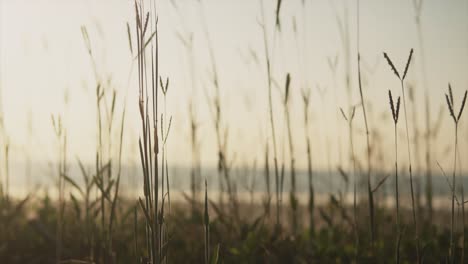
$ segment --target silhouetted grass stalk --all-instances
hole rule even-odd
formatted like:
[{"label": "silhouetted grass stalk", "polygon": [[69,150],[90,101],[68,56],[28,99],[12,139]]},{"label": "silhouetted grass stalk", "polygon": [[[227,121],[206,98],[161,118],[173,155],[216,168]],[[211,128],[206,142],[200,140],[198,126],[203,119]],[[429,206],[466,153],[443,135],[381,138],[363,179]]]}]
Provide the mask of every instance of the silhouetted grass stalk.
[{"label": "silhouetted grass stalk", "polygon": [[408,125],[408,117],[406,107],[406,101],[404,81],[407,74],[413,53],[413,49],[411,49],[404,71],[403,76],[400,77],[400,75],[393,63],[386,53],[384,51],[384,56],[395,75],[400,81],[403,101],[403,106],[405,118],[405,123],[407,142],[408,159],[409,163],[410,187],[411,192],[412,210],[413,222],[415,229],[415,235],[417,258],[417,263],[420,263],[421,260],[420,255],[420,248],[419,233],[418,224],[416,216],[416,211],[414,193],[413,183],[412,166],[411,152],[410,137]]},{"label": "silhouetted grass stalk", "polygon": [[273,112],[272,89],[271,69],[269,52],[268,45],[266,24],[263,0],[260,0],[261,6],[262,25],[263,35],[266,66],[267,75],[268,93],[269,114],[270,120],[271,130],[273,145],[273,155],[275,173],[276,197],[276,229],[279,230],[280,226],[280,178],[278,166],[277,144],[276,139],[275,126]]},{"label": "silhouetted grass stalk", "polygon": [[426,191],[426,200],[428,211],[428,220],[431,224],[433,213],[433,194],[432,171],[431,165],[432,163],[431,153],[433,152],[432,147],[431,140],[434,133],[433,129],[431,127],[431,113],[430,108],[429,93],[430,87],[427,81],[427,72],[426,67],[424,41],[422,31],[421,17],[423,2],[423,0],[413,0],[413,5],[415,13],[415,20],[417,36],[418,40],[421,66],[422,79],[422,83],[424,88],[424,96],[425,122],[426,126],[425,130],[425,139],[426,151],[425,155],[426,171]]},{"label": "silhouetted grass stalk", "polygon": [[[58,175],[57,185],[58,189],[57,212],[56,229],[56,246],[55,250],[56,258],[56,263],[60,263],[62,258],[63,244],[63,230],[64,222],[63,224],[64,212],[64,186],[65,182],[64,178],[67,173],[67,167],[66,162],[67,158],[66,154],[67,150],[67,139],[66,130],[63,126],[62,119],[59,115],[56,119],[53,115],[52,118],[52,122],[55,134],[57,138],[58,146],[58,155],[59,161],[57,169]],[[8,145],[7,143],[5,153],[8,159]],[[6,168],[8,169],[8,165]],[[8,177],[8,170],[7,175]]]},{"label": "silhouetted grass stalk", "polygon": [[310,125],[309,110],[310,100],[311,96],[310,89],[306,90],[302,90],[302,97],[304,105],[304,127],[307,155],[307,169],[308,183],[309,199],[308,203],[309,225],[309,234],[311,238],[314,234],[315,227],[314,214],[314,208],[315,204],[314,195],[313,176],[312,159],[310,133]]},{"label": "silhouetted grass stalk", "polygon": [[290,193],[290,204],[292,211],[291,225],[293,234],[296,234],[298,230],[298,203],[296,195],[296,178],[294,150],[294,145],[292,131],[291,127],[290,110],[289,106],[290,98],[290,86],[291,78],[289,72],[286,77],[285,89],[284,100],[284,108],[286,119],[287,129],[288,133],[288,137],[290,161],[291,190]]},{"label": "silhouetted grass stalk", "polygon": [[[158,210],[159,197],[159,162],[158,113],[158,81],[159,77],[158,70],[158,39],[156,3],[151,1],[150,11],[145,13],[143,3],[135,1],[136,29],[138,53],[136,58],[138,63],[139,105],[139,110],[142,128],[139,144],[140,157],[143,175],[144,202],[140,197],[139,202],[145,216],[146,228],[146,245],[149,256],[150,262],[154,264],[160,259],[161,253],[161,247],[160,243],[162,235],[160,231],[160,219],[164,213],[161,205],[161,211]],[[150,48],[150,74],[149,78],[151,91],[148,91],[148,73],[146,51],[148,45]],[[155,31],[148,35],[148,28]]]},{"label": "silhouetted grass stalk", "polygon": [[[451,220],[450,243],[450,249],[449,253],[452,263],[455,263],[455,245],[454,236],[455,228],[454,224],[455,216],[455,205],[456,193],[455,195],[456,187],[456,170],[457,166],[458,138],[458,127],[459,123],[466,101],[468,92],[466,90],[465,92],[460,109],[457,116],[455,115],[454,108],[454,100],[451,86],[449,83],[448,88],[449,94],[445,94],[446,100],[450,115],[454,121],[455,126],[454,145],[454,162],[452,180],[452,191],[451,214]],[[461,203],[464,204],[464,200],[462,200]]]},{"label": "silhouetted grass stalk", "polygon": [[357,260],[359,252],[359,232],[358,228],[357,205],[357,185],[356,164],[356,160],[354,151],[353,126],[353,121],[355,114],[355,107],[353,107],[348,117],[344,112],[342,108],[340,108],[343,117],[348,124],[348,128],[350,147],[349,152],[350,150],[350,159],[352,160],[353,172],[353,227],[353,231],[355,238],[355,256]]},{"label": "silhouetted grass stalk", "polygon": [[[222,123],[222,112],[220,92],[220,88],[218,70],[215,58],[214,51],[211,40],[206,21],[206,17],[204,11],[203,4],[200,0],[200,14],[203,28],[208,45],[208,50],[211,62],[212,80],[215,90],[215,94],[212,101],[213,105],[211,111],[213,122],[215,127],[218,150],[218,171],[220,191],[219,201],[221,205],[223,198],[223,178],[226,185],[229,201],[229,205],[232,206],[232,211],[235,218],[239,220],[239,205],[235,194],[235,190],[230,178],[230,165],[227,156],[227,143],[228,129],[227,127],[223,128]],[[211,100],[208,98],[210,104]]]},{"label": "silhouetted grass stalk", "polygon": [[369,209],[370,222],[371,240],[372,244],[374,244],[375,238],[375,234],[374,211],[374,207],[373,194],[371,186],[371,153],[369,135],[369,129],[366,110],[366,106],[363,93],[361,79],[360,55],[359,36],[360,38],[359,29],[359,0],[357,2],[357,53],[358,75],[358,80],[359,88],[361,103],[363,110],[363,115],[365,124],[367,153],[367,182]]},{"label": "silhouetted grass stalk", "polygon": [[395,106],[391,91],[389,89],[389,99],[392,116],[394,123],[394,134],[395,156],[395,193],[396,215],[397,241],[396,248],[396,253],[395,260],[396,258],[396,263],[400,263],[400,251],[401,229],[400,217],[399,194],[398,171],[398,147],[397,128],[397,124],[399,116],[400,104],[400,97],[398,97],[396,105]]}]

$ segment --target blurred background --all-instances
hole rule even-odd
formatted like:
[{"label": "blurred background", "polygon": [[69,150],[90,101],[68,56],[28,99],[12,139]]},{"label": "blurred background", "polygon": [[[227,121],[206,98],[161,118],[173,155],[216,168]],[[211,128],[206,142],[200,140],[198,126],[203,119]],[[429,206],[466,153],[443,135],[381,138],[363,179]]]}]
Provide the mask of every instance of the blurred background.
[{"label": "blurred background", "polygon": [[[140,132],[136,54],[131,52],[127,29],[128,22],[134,50],[136,45],[134,3],[126,0],[110,1],[0,0],[0,80],[1,176],[6,174],[4,145],[9,145],[9,170],[12,194],[23,194],[35,186],[46,188],[53,183],[54,168],[58,155],[58,146],[51,117],[60,115],[67,132],[67,148],[70,170],[78,172],[77,158],[92,167],[96,154],[97,139],[96,78],[103,80],[116,91],[116,112],[120,113],[126,105],[125,128],[122,159],[124,170],[122,182],[129,188],[140,186],[138,139]],[[158,1],[158,15],[161,77],[169,79],[166,114],[172,117],[172,125],[167,144],[167,156],[172,178],[171,186],[177,190],[188,189],[188,170],[193,159],[190,145],[190,102],[194,106],[199,138],[201,166],[206,176],[215,171],[218,157],[216,138],[210,108],[215,91],[213,84],[213,59],[219,79],[222,125],[228,132],[227,143],[234,171],[252,167],[255,161],[261,171],[266,144],[271,138],[268,115],[268,94],[260,1],[237,1],[215,0],[185,1]],[[425,94],[427,90],[432,126],[440,126],[440,131],[432,143],[430,163],[435,174],[441,174],[436,162],[448,171],[452,164],[453,142],[453,123],[447,112],[444,95],[449,81],[453,87],[457,109],[467,85],[468,51],[468,1],[425,1],[420,8],[417,1],[362,0],[360,4],[360,49],[362,60],[363,87],[368,107],[373,150],[375,171],[390,172],[394,169],[393,124],[388,105],[388,89],[400,96],[400,85],[383,58],[383,51],[387,52],[398,69],[403,71],[410,49],[414,47],[414,56],[406,81],[412,104],[408,112],[414,154],[413,161],[419,172],[425,169]],[[286,73],[291,75],[290,104],[297,169],[300,174],[307,169],[306,148],[304,141],[302,89],[311,91],[310,131],[314,169],[326,179],[350,167],[347,124],[341,116],[340,107],[348,112],[350,105],[357,105],[355,123],[355,150],[357,158],[365,165],[365,134],[357,82],[357,15],[355,1],[293,0],[283,2],[279,14],[281,21],[279,30],[275,30],[277,1],[264,1],[266,29],[272,68],[274,110],[277,124],[278,155],[280,160],[287,160],[289,156],[286,125],[282,103]],[[459,152],[462,161],[468,156],[468,114],[460,121]],[[405,126],[399,124],[400,162],[407,163]],[[83,36],[83,27],[87,32],[94,59],[89,56]],[[466,163],[461,161],[459,171],[467,171]],[[448,192],[442,177],[439,187]]]}]

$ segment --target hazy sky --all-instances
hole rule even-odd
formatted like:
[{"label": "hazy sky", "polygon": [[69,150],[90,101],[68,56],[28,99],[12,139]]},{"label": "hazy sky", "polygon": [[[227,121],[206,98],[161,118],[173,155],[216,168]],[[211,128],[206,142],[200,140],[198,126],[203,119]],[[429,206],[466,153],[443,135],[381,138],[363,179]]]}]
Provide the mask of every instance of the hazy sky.
[{"label": "hazy sky", "polygon": [[[86,51],[80,28],[86,25],[99,73],[111,80],[111,84],[118,92],[118,112],[120,116],[126,97],[127,111],[124,159],[129,162],[139,159],[136,149],[140,129],[137,108],[138,87],[127,38],[126,22],[129,22],[134,35],[134,12],[133,1],[124,0],[110,1],[0,0],[0,51],[2,107],[5,118],[5,129],[12,146],[12,160],[21,161],[27,153],[36,161],[53,161],[56,156],[56,145],[51,122],[51,114],[63,114],[68,132],[70,156],[92,161],[95,155],[96,135],[95,81],[90,59]],[[163,78],[171,78],[166,111],[173,117],[173,126],[169,141],[169,163],[176,165],[188,165],[190,161],[188,110],[188,98],[193,95],[198,109],[202,148],[203,164],[213,165],[217,157],[213,126],[208,113],[206,94],[213,94],[210,76],[209,46],[202,26],[205,18],[219,72],[224,120],[230,129],[230,153],[235,153],[237,165],[257,159],[261,159],[266,140],[269,135],[266,78],[261,21],[260,1],[246,0],[205,0],[201,6],[196,0],[180,0],[175,7],[170,1],[158,1],[160,57],[160,71]],[[356,71],[356,1],[305,0],[305,7],[300,0],[284,0],[281,12],[282,33],[273,34],[275,1],[266,0],[265,5],[268,39],[272,56],[273,78],[282,88],[286,73],[290,71],[292,78],[292,115],[299,168],[304,166],[303,120],[300,90],[304,86],[312,90],[312,132],[316,166],[325,168],[327,155],[336,161],[338,157],[338,135],[342,135],[343,152],[347,152],[346,126],[341,117],[336,120],[339,107],[347,107],[344,79],[345,59],[337,18],[349,27],[350,41],[353,103],[358,103]],[[393,145],[393,122],[382,117],[382,113],[389,113],[387,91],[391,89],[399,95],[399,84],[383,59],[382,52],[387,51],[399,69],[403,68],[410,49],[415,48],[414,60],[407,79],[416,85],[417,116],[423,117],[421,98],[424,90],[421,75],[421,54],[412,0],[361,0],[360,5],[360,39],[365,81],[364,92],[372,105],[371,126],[380,129],[385,148]],[[441,106],[445,107],[444,93],[450,80],[457,97],[467,88],[468,34],[468,1],[458,0],[446,1],[424,1],[421,17],[423,44],[432,113],[434,121]],[[452,123],[446,118],[436,158],[443,164],[449,164],[442,151],[451,144]],[[191,86],[188,54],[179,37],[186,38],[193,33],[194,76],[195,92]],[[279,89],[274,88],[278,140],[282,143],[284,129]],[[356,129],[357,153],[362,154],[365,148],[361,108],[356,111]],[[463,125],[461,154],[467,156],[467,125]],[[326,60],[338,57],[338,67],[335,79]],[[411,129],[416,123],[422,128],[423,118],[410,121]],[[323,99],[316,87],[325,89]],[[296,24],[298,38],[293,31],[293,20]],[[28,132],[28,123],[32,123],[32,136]],[[331,151],[325,155],[328,140]],[[402,147],[405,139],[403,132],[400,137]],[[388,148],[389,155],[393,155],[393,148]],[[468,112],[463,122],[468,123]],[[400,158],[406,158],[403,150]],[[65,96],[69,103],[65,107]]]}]

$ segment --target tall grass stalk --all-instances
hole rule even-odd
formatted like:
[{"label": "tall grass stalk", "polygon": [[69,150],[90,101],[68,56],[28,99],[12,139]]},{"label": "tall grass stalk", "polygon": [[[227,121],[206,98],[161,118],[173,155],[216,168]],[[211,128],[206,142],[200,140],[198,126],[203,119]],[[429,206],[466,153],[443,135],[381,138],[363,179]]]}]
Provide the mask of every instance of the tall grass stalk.
[{"label": "tall grass stalk", "polygon": [[[344,11],[344,18],[340,18],[337,10],[332,1],[329,1],[334,11],[335,17],[339,32],[339,35],[341,42],[343,50],[343,54],[344,74],[345,78],[344,79],[346,90],[346,94],[348,106],[350,107],[352,106],[351,71],[351,44],[349,27],[348,14],[348,8],[346,4]],[[337,63],[333,62],[335,68]]]},{"label": "tall grass stalk", "polygon": [[194,111],[193,101],[190,104],[190,138],[192,153],[192,161],[190,177],[190,185],[192,196],[192,202],[191,206],[192,210],[192,216],[195,216],[197,210],[196,209],[197,194],[199,189],[199,182],[201,174],[201,170],[200,151],[198,136],[198,122],[196,118],[195,109]]},{"label": "tall grass stalk", "polygon": [[[25,161],[25,170],[26,188],[27,192],[31,192],[33,189],[32,190],[31,166],[32,160],[30,151],[29,150],[26,154]],[[27,125],[26,123],[27,129],[27,137],[26,141],[28,146],[32,146],[33,130],[33,120],[31,108],[28,108],[27,121]]]},{"label": "tall grass stalk", "polygon": [[396,215],[397,241],[396,248],[396,253],[395,260],[396,258],[396,263],[400,263],[400,249],[401,229],[400,217],[399,194],[398,170],[398,146],[397,129],[397,125],[399,116],[400,104],[400,97],[398,97],[397,101],[395,106],[391,91],[389,89],[389,99],[390,107],[394,124],[394,134],[395,156],[395,193]]},{"label": "tall grass stalk", "polygon": [[[163,94],[163,102],[164,100],[163,108],[163,112],[161,115],[161,130],[162,140],[161,138],[162,144],[162,158],[161,156],[162,162],[161,171],[162,179],[161,177],[162,183],[162,197],[167,194],[168,200],[169,212],[170,210],[170,200],[169,177],[167,171],[168,171],[167,164],[167,138],[168,138],[172,121],[172,117],[169,118],[169,124],[166,123],[167,117],[167,113],[166,109],[167,105],[167,93],[169,85],[169,79],[167,79],[164,85],[160,77],[160,83],[161,91]],[[163,184],[166,183],[166,186]],[[166,187],[166,192],[165,188]]]},{"label": "tall grass stalk", "polygon": [[[66,163],[67,157],[66,155],[67,151],[67,134],[66,130],[63,126],[62,119],[60,116],[56,117],[52,116],[52,123],[57,140],[58,144],[58,154],[59,160],[57,169],[58,175],[57,184],[58,192],[57,209],[56,232],[56,246],[55,251],[56,263],[60,263],[62,258],[63,244],[63,230],[64,222],[63,224],[64,212],[64,188],[65,182],[64,178],[67,173],[67,167]],[[6,149],[6,158],[8,155]]]},{"label": "tall grass stalk", "polygon": [[208,196],[207,185],[207,181],[205,178],[205,190],[204,209],[204,234],[205,254],[204,253],[205,259],[205,264],[211,263],[210,262],[210,231],[208,205]]},{"label": "tall grass stalk", "polygon": [[277,143],[276,140],[275,125],[273,111],[272,86],[271,68],[269,51],[267,33],[264,7],[263,0],[260,0],[261,8],[262,25],[261,25],[263,33],[263,42],[264,46],[267,77],[268,96],[269,114],[271,128],[271,132],[273,145],[273,155],[275,174],[275,182],[276,190],[275,188],[276,196],[276,228],[278,231],[281,225],[280,220],[280,183],[280,177],[278,167]]},{"label": "tall grass stalk", "polygon": [[307,154],[307,172],[308,184],[309,198],[308,203],[309,225],[309,234],[311,238],[314,234],[315,225],[314,216],[314,212],[315,202],[313,180],[313,168],[311,147],[310,132],[310,124],[309,111],[311,95],[310,89],[304,90],[303,88],[302,93],[302,97],[304,105],[304,130]]},{"label": "tall grass stalk", "polygon": [[288,140],[290,160],[290,169],[291,183],[290,200],[290,204],[292,211],[291,227],[294,235],[298,232],[298,225],[299,221],[298,216],[298,203],[296,195],[296,178],[294,149],[294,145],[291,125],[290,110],[290,88],[291,78],[289,72],[286,77],[285,89],[284,98],[284,108],[286,119],[287,128],[288,134]]},{"label": "tall grass stalk", "polygon": [[403,101],[403,107],[405,118],[405,125],[407,141],[407,148],[409,165],[410,187],[411,192],[412,212],[413,222],[415,230],[416,251],[417,255],[417,263],[420,263],[421,259],[420,256],[420,249],[419,232],[417,219],[416,214],[414,191],[413,181],[412,166],[411,152],[410,137],[408,123],[408,117],[406,107],[406,101],[404,81],[407,74],[413,53],[413,49],[411,49],[404,71],[402,77],[387,54],[384,51],[384,57],[388,63],[395,75],[400,81]]},{"label": "tall grass stalk", "polygon": [[168,90],[169,84],[169,79],[167,79],[164,85],[160,77],[160,85],[164,98],[164,109],[161,115],[161,123],[160,121],[161,129],[162,154],[161,159],[161,186],[162,190],[161,195],[161,210],[159,213],[158,221],[159,227],[159,263],[162,263],[163,261],[167,262],[167,255],[168,245],[169,245],[166,241],[168,234],[168,228],[165,222],[165,216],[164,209],[166,197],[167,195],[167,201],[169,213],[171,209],[170,196],[169,174],[167,158],[167,140],[169,135],[172,122],[172,117],[169,118],[169,122],[166,126],[167,113],[166,112],[166,98]]},{"label": "tall grass stalk", "polygon": [[[419,220],[421,211],[421,176],[420,178],[422,168],[421,161],[421,155],[420,136],[419,138],[420,133],[417,121],[413,122],[413,132],[414,154],[414,167],[415,175],[419,175],[413,179],[414,181],[415,200],[416,216]],[[418,110],[417,102],[415,94],[415,85],[408,85],[407,89],[408,93],[409,104],[412,108],[408,111],[411,111],[411,115],[413,120],[417,120],[417,108]]]},{"label": "tall grass stalk", "polygon": [[[325,161],[327,165],[327,182],[329,190],[334,190],[335,185],[334,184],[335,182],[332,176],[332,172],[331,151],[331,140],[329,132],[328,134],[329,129],[328,118],[327,116],[322,116],[321,121],[326,124],[321,126],[321,133],[323,137],[324,145],[324,150],[322,150],[326,153],[324,156]],[[327,109],[328,104],[326,94],[327,96],[327,88],[317,85],[317,91],[319,92],[321,104],[322,109]]]},{"label": "tall grass stalk", "polygon": [[[195,71],[194,42],[194,34],[187,29],[187,26],[184,20],[184,15],[180,11],[179,6],[173,3],[174,8],[180,17],[185,33],[177,32],[177,35],[181,43],[185,47],[189,68],[189,72],[191,89],[191,93],[188,105],[188,109],[190,130],[190,144],[192,157],[191,158],[190,184],[192,217],[195,217],[197,210],[196,205],[198,198],[198,193],[201,186],[200,185],[201,170],[199,134],[199,127],[195,101],[197,94],[195,75]],[[188,35],[187,37],[183,35]]]},{"label": "tall grass stalk", "polygon": [[363,110],[363,115],[365,124],[367,153],[367,185],[369,208],[371,240],[373,246],[375,239],[374,207],[373,194],[371,186],[371,149],[370,145],[368,120],[367,119],[366,105],[364,99],[362,87],[361,77],[360,56],[360,48],[359,44],[360,34],[359,30],[360,28],[359,19],[359,15],[360,9],[359,0],[357,2],[357,55],[358,77],[358,81],[361,103]]},{"label": "tall grass stalk", "polygon": [[[227,138],[229,129],[226,127],[223,128],[222,119],[222,113],[220,89],[218,69],[215,57],[211,39],[206,21],[206,17],[204,11],[204,7],[202,1],[200,1],[200,14],[202,21],[203,28],[208,45],[209,56],[210,56],[212,79],[213,85],[215,89],[212,104],[212,109],[210,108],[214,125],[215,127],[218,150],[218,171],[220,191],[220,202],[222,205],[223,189],[223,179],[226,186],[229,202],[232,207],[232,211],[236,219],[239,219],[239,207],[235,192],[235,187],[231,181],[230,176],[230,166],[227,155]],[[211,100],[207,99],[210,103]]]},{"label": "tall grass stalk", "polygon": [[111,208],[109,220],[109,250],[112,250],[113,234],[113,225],[116,220],[116,211],[119,195],[120,182],[122,169],[122,159],[123,139],[125,123],[125,118],[126,108],[124,107],[122,114],[120,132],[119,148],[118,157],[118,169],[115,187]]},{"label": "tall grass stalk", "polygon": [[[159,68],[158,61],[158,32],[156,7],[156,3],[152,0],[149,11],[145,11],[144,3],[135,1],[136,28],[138,55],[137,53],[138,75],[139,97],[139,110],[142,127],[141,135],[139,141],[140,158],[143,176],[144,202],[140,197],[139,202],[145,216],[146,228],[146,245],[149,258],[151,263],[157,263],[161,255],[160,246],[161,236],[159,221],[163,213],[162,206],[160,211],[158,210],[159,196],[159,152],[158,121],[158,82],[159,76],[158,72]],[[147,47],[150,46],[150,62],[147,62]],[[150,69],[146,66],[150,63]],[[148,70],[150,70],[150,76],[148,76]],[[148,29],[153,30],[150,34]],[[150,83],[148,86],[148,78]]]},{"label": "tall grass stalk", "polygon": [[[455,263],[455,239],[454,235],[455,229],[454,223],[455,219],[455,205],[456,193],[455,195],[456,187],[456,175],[457,163],[458,141],[458,128],[460,119],[463,112],[467,97],[468,91],[465,91],[461,106],[457,114],[455,113],[454,104],[454,100],[451,86],[449,83],[448,88],[448,94],[445,94],[447,104],[449,111],[449,113],[453,120],[455,125],[454,146],[454,160],[452,180],[452,190],[451,213],[451,221],[450,242],[450,246],[449,255],[452,263]],[[464,200],[460,201],[463,205]]]},{"label": "tall grass stalk", "polygon": [[353,122],[355,114],[355,107],[353,107],[349,115],[346,115],[342,108],[340,108],[341,113],[348,125],[348,129],[350,146],[350,158],[352,162],[353,166],[352,170],[353,176],[353,231],[355,238],[355,258],[357,259],[359,252],[359,232],[358,227],[357,204],[357,184],[356,165],[356,161],[354,147],[353,126]]},{"label": "tall grass stalk", "polygon": [[[102,132],[103,128],[102,119],[102,109],[101,111],[102,104],[102,100],[104,96],[104,91],[100,88],[102,87],[98,80],[95,80],[98,82],[96,90],[96,99],[97,113],[98,135],[98,143],[96,157],[96,174],[97,184],[101,193],[101,197],[100,199],[101,203],[100,208],[101,214],[101,225],[102,237],[106,237],[106,225],[105,221],[106,217],[105,216],[106,208],[105,204],[106,194],[106,182],[101,168],[103,167],[103,139]],[[102,240],[102,244],[101,246],[104,253],[106,250],[105,240]]]},{"label": "tall grass stalk", "polygon": [[426,201],[428,212],[428,221],[431,223],[433,216],[433,193],[432,170],[432,161],[431,154],[436,152],[433,150],[431,141],[434,134],[434,130],[431,126],[431,116],[429,94],[430,87],[427,80],[427,75],[425,54],[425,49],[424,40],[422,32],[421,16],[423,4],[424,0],[413,0],[413,9],[414,7],[416,29],[419,47],[421,72],[422,74],[422,83],[424,87],[424,101],[425,123],[425,140],[426,150],[425,154],[426,180],[425,188]]},{"label": "tall grass stalk", "polygon": [[[86,26],[82,26],[81,29],[84,42],[91,62],[93,71],[95,76],[96,86],[96,98],[97,120],[97,126],[98,134],[97,143],[98,141],[96,156],[96,170],[95,181],[97,186],[101,193],[100,200],[101,229],[102,234],[101,234],[103,238],[107,237],[106,236],[105,211],[106,188],[106,180],[103,174],[103,155],[104,157],[103,148],[103,127],[102,108],[103,100],[105,97],[105,91],[102,85],[100,76],[99,76],[96,63],[91,46],[91,43]],[[105,239],[101,239],[101,248],[104,253],[101,257],[104,257],[106,252],[106,239]],[[103,259],[103,261],[107,261],[107,259]]]},{"label": "tall grass stalk", "polygon": [[189,105],[190,127],[190,138],[192,153],[192,159],[191,170],[190,183],[192,195],[192,216],[195,216],[196,210],[197,193],[199,192],[200,184],[201,171],[201,167],[199,139],[198,133],[199,129],[196,110],[196,106],[193,99],[196,95],[195,74],[195,62],[193,48],[193,34],[189,34],[189,39],[183,42],[186,48],[189,60],[190,72],[190,78],[192,90]]},{"label": "tall grass stalk", "polygon": [[85,185],[85,189],[84,191],[74,182],[68,177],[65,177],[65,180],[70,182],[74,186],[76,187],[78,191],[82,194],[82,197],[84,201],[85,221],[84,225],[84,229],[86,241],[85,246],[89,249],[88,256],[89,259],[93,259],[93,249],[92,242],[93,244],[92,230],[94,225],[94,221],[91,216],[92,214],[93,202],[91,202],[91,196],[93,188],[96,184],[94,179],[90,175],[83,164],[79,158],[78,160],[78,164],[80,168],[84,181]]}]

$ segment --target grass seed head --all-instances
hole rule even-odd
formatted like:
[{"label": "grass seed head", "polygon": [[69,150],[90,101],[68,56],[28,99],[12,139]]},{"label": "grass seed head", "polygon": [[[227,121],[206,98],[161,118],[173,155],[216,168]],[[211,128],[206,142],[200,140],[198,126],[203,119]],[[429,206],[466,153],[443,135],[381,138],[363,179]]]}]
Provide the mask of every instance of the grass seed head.
[{"label": "grass seed head", "polygon": [[461,106],[457,116],[455,116],[454,102],[452,89],[450,83],[448,85],[448,89],[449,93],[447,94],[445,94],[447,105],[448,106],[450,115],[453,119],[456,124],[458,123],[460,119],[464,109],[466,103],[467,95],[468,91],[465,91]]},{"label": "grass seed head", "polygon": [[459,121],[463,112],[465,105],[467,97],[467,95],[468,91],[465,91],[464,96],[462,102],[462,104],[460,110],[458,114],[457,121]]},{"label": "grass seed head", "polygon": [[310,99],[310,89],[301,89],[301,93],[304,104],[307,107],[309,105]]},{"label": "grass seed head", "polygon": [[396,122],[397,122],[399,117],[400,103],[400,98],[399,96],[397,100],[396,113]]},{"label": "grass seed head", "polygon": [[388,57],[387,53],[384,52],[383,55],[384,53],[384,57],[387,61],[387,62],[390,66],[395,75],[400,79],[401,79],[399,74],[390,58]]},{"label": "grass seed head", "polygon": [[131,31],[129,23],[127,21],[126,27],[127,25],[127,36],[129,44],[130,51],[133,58],[133,48],[131,35]]},{"label": "grass seed head", "polygon": [[396,113],[395,111],[393,99],[391,91],[389,89],[388,93],[389,97],[389,102],[392,114],[392,115],[394,122],[396,119]]},{"label": "grass seed head", "polygon": [[390,107],[392,112],[392,116],[395,123],[395,125],[398,121],[400,105],[400,97],[397,98],[396,108],[395,106],[392,94],[390,90],[389,91],[389,99]]},{"label": "grass seed head", "polygon": [[150,13],[148,12],[147,11],[145,22],[143,31],[142,36],[146,36],[145,35],[147,29],[149,18]]},{"label": "grass seed head", "polygon": [[410,52],[405,68],[402,80],[404,80],[406,76],[407,72],[408,71],[411,60],[413,53],[413,49],[411,49]]},{"label": "grass seed head", "polygon": [[449,82],[448,86],[449,92],[449,97],[452,108],[453,108],[454,104],[453,92],[452,91],[451,85]]},{"label": "grass seed head", "polygon": [[289,102],[288,101],[289,95],[289,91],[291,79],[289,72],[286,77],[285,90],[285,103]]},{"label": "grass seed head", "polygon": [[454,114],[452,105],[450,101],[449,96],[446,94],[445,93],[447,105],[449,110],[450,115],[451,115],[455,122],[457,121]]},{"label": "grass seed head", "polygon": [[342,108],[340,106],[340,110],[343,117],[347,122],[348,120],[348,119]]}]

